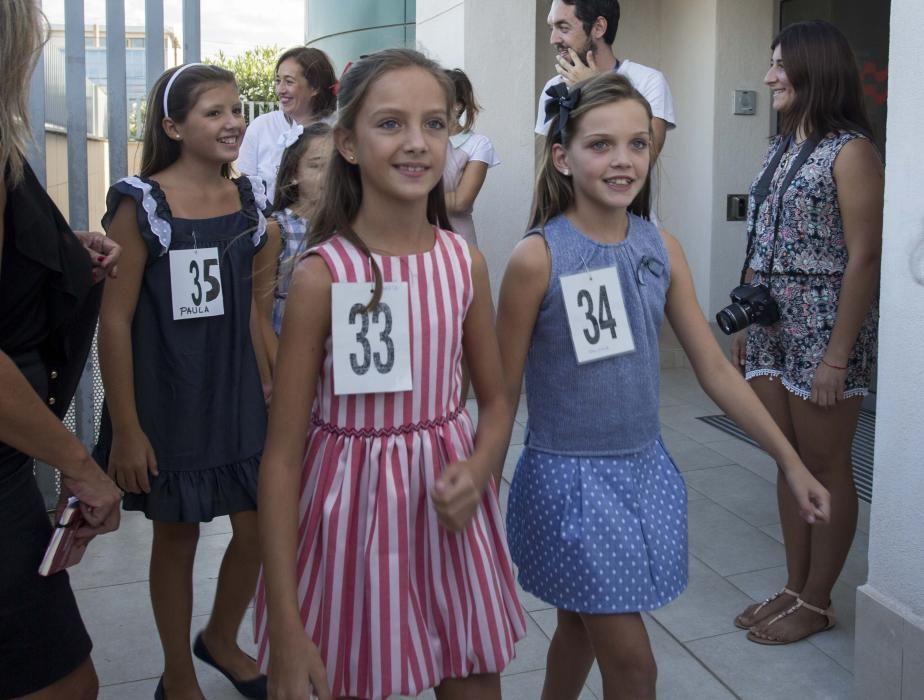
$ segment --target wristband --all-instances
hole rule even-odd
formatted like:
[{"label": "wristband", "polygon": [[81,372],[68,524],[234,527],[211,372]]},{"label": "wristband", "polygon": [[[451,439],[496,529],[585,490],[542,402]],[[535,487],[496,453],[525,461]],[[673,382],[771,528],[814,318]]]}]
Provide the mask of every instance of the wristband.
[{"label": "wristband", "polygon": [[834,365],[822,358],[821,361],[823,364],[833,369],[840,370],[846,370],[848,369],[846,365],[844,366]]}]

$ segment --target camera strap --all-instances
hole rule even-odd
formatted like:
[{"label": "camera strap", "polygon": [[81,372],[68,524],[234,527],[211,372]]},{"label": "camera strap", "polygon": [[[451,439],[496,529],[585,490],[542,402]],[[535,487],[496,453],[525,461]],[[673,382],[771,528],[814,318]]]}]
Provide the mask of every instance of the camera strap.
[{"label": "camera strap", "polygon": [[[779,147],[765,169],[752,194],[754,202],[753,213],[753,220],[748,222],[748,236],[746,257],[740,276],[740,284],[745,283],[745,276],[755,249],[757,236],[757,219],[761,207],[770,194],[770,184],[778,169],[784,155],[792,146],[794,140],[791,135]],[[773,236],[771,246],[770,264],[767,271],[768,277],[772,275],[773,271],[783,198],[796,175],[811,155],[819,143],[819,138],[813,134],[804,140],[797,155],[790,165],[779,187],[777,200],[773,218]]]}]

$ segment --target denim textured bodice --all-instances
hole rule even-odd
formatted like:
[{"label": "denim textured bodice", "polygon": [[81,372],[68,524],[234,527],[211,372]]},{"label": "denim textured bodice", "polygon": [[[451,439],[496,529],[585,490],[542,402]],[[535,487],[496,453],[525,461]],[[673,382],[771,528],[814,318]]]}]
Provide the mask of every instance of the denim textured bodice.
[{"label": "denim textured bodice", "polygon": [[[616,244],[602,244],[588,238],[562,214],[550,220],[542,230],[529,231],[527,235],[543,235],[550,254],[551,270],[548,289],[540,306],[529,349],[525,371],[528,411],[526,446],[543,451],[587,456],[623,454],[641,449],[659,437],[659,339],[670,276],[669,260],[660,232],[651,222],[630,214],[626,240]],[[561,284],[560,277],[616,266],[635,347],[633,352],[582,364],[576,360]]]}]

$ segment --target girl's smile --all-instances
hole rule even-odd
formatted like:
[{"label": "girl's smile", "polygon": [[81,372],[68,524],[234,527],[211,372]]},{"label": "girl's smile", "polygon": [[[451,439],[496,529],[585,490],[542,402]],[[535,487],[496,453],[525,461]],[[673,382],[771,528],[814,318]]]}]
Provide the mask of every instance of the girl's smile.
[{"label": "girl's smile", "polygon": [[383,193],[391,199],[424,201],[441,178],[448,144],[449,107],[444,90],[432,75],[417,66],[391,70],[372,85],[357,118],[354,131],[341,139],[340,148],[348,161],[359,165],[364,191]]},{"label": "girl's smile", "polygon": [[180,137],[184,153],[193,154],[202,159],[225,163],[233,162],[238,156],[244,131],[244,121],[240,99],[236,85],[229,83],[221,83],[204,91],[193,106],[184,122],[176,124],[167,131]]},{"label": "girl's smile", "polygon": [[576,205],[580,208],[582,204],[605,209],[623,209],[628,207],[640,192],[648,176],[650,161],[650,123],[644,106],[633,100],[624,100],[595,107],[584,115],[567,149],[557,144],[553,152],[556,168],[571,179],[574,187]]}]

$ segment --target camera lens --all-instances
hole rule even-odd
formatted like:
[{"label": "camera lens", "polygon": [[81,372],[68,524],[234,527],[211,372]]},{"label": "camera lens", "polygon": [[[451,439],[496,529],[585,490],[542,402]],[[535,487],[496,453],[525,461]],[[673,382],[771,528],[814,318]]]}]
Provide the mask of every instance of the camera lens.
[{"label": "camera lens", "polygon": [[745,308],[739,304],[733,303],[721,310],[716,315],[716,321],[719,327],[726,335],[730,335],[745,328],[751,323]]}]

